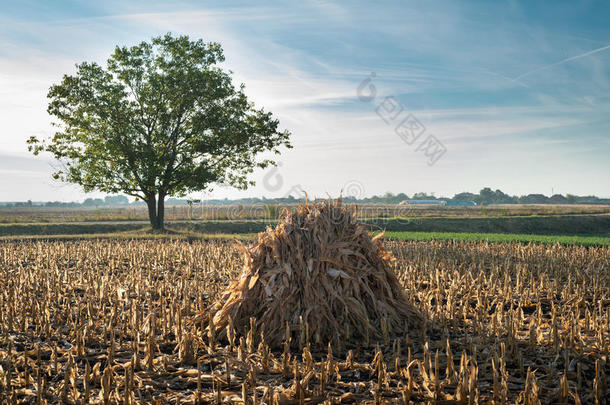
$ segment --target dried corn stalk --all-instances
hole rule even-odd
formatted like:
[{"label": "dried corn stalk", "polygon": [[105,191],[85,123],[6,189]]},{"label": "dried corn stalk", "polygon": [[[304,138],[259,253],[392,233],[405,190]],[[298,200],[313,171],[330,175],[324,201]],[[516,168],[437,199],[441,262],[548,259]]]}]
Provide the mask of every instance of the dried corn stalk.
[{"label": "dried corn stalk", "polygon": [[[258,235],[258,242],[249,248],[243,248],[246,258],[241,276],[230,284],[217,303],[207,311],[213,314],[213,321],[207,328],[214,327],[221,338],[231,318],[235,332],[245,336],[250,329],[250,317],[256,318],[256,331],[264,335],[265,341],[272,347],[280,347],[285,340],[287,323],[292,346],[310,341],[321,344],[343,345],[357,342],[363,344],[379,341],[421,324],[421,315],[410,303],[400,283],[390,268],[391,254],[377,241],[371,238],[365,228],[355,220],[354,211],[345,207],[338,201],[315,204],[301,204],[296,211],[285,211],[278,225]],[[203,314],[202,319],[208,319],[209,314]]]}]

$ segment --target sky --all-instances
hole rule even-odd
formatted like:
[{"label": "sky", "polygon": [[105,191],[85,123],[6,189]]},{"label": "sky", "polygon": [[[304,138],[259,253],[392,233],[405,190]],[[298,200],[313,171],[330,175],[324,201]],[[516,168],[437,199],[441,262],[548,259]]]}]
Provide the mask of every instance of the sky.
[{"label": "sky", "polygon": [[84,194],[77,186],[60,183],[50,178],[55,164],[50,156],[31,156],[25,142],[30,136],[47,137],[53,133],[52,121],[46,112],[48,89],[66,74],[75,73],[75,63],[92,60],[104,65],[116,45],[132,45],[168,32],[221,43],[227,60],[220,66],[233,72],[234,83],[245,83],[247,97],[279,118],[281,128],[291,130],[293,149],[282,152],[278,167],[253,173],[256,186],[242,192],[222,185],[192,196],[198,198],[280,197],[305,191],[311,196],[326,197],[340,194],[362,197],[376,194],[428,192],[442,197],[489,187],[514,195],[558,193],[610,197],[610,4],[603,1],[377,1],[350,1],[168,2],[146,1],[0,1],[0,201],[71,201],[101,194]]}]

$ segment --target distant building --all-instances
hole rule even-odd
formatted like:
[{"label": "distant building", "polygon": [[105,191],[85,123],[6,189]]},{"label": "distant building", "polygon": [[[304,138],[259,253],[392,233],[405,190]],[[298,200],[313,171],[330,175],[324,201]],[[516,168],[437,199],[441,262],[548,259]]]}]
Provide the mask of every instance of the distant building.
[{"label": "distant building", "polygon": [[548,201],[551,203],[556,204],[566,204],[568,203],[568,199],[562,195],[560,194],[555,194],[551,196]]},{"label": "distant building", "polygon": [[442,206],[478,206],[474,201],[465,201],[443,200],[404,200],[399,203],[399,205],[419,205]]},{"label": "distant building", "polygon": [[520,202],[522,203],[529,204],[543,204],[548,203],[549,198],[542,194],[527,194],[529,195],[520,198]]},{"label": "distant building", "polygon": [[476,202],[472,201],[460,201],[448,200],[447,202],[447,206],[477,206]]},{"label": "distant building", "polygon": [[443,206],[447,205],[447,201],[441,200],[404,200],[399,203],[399,205],[430,205]]}]

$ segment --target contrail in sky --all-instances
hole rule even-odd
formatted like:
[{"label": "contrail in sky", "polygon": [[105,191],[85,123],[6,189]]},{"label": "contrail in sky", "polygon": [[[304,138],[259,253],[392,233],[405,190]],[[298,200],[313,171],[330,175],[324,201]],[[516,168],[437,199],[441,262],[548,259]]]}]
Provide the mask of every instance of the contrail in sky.
[{"label": "contrail in sky", "polygon": [[539,71],[543,70],[559,65],[566,63],[570,61],[591,55],[605,50],[610,49],[610,45],[606,45],[606,46],[598,48],[588,52],[571,57],[545,66],[540,67],[522,74],[511,80],[513,81],[517,81],[524,77]]}]

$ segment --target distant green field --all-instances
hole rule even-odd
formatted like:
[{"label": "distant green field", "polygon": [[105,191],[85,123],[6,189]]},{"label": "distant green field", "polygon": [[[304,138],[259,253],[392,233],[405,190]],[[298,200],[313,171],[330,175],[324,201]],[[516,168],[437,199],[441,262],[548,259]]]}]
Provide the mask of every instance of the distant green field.
[{"label": "distant green field", "polygon": [[[189,230],[177,230],[164,234],[151,234],[146,228],[130,229],[88,229],[84,227],[80,229],[67,229],[62,227],[49,233],[25,233],[9,235],[0,235],[0,240],[72,240],[95,239],[147,239],[220,240],[234,240],[251,241],[256,239],[256,233],[244,231],[200,233]],[[391,231],[385,233],[386,239],[420,241],[438,240],[469,241],[486,241],[494,243],[532,243],[595,246],[610,246],[610,235],[593,236],[581,235],[546,235],[494,233],[442,232]],[[76,233],[77,230],[84,231],[83,233]],[[374,231],[375,235],[380,231]]]},{"label": "distant green field", "polygon": [[567,215],[559,216],[537,215],[510,217],[499,217],[477,218],[470,217],[452,218],[391,218],[383,220],[365,221],[373,227],[394,232],[431,232],[436,233],[507,234],[548,235],[564,235],[603,236],[610,235],[610,215]]},{"label": "distant green field", "polygon": [[405,231],[391,232],[385,232],[385,237],[390,239],[423,241],[428,240],[444,240],[467,241],[511,242],[526,243],[532,242],[536,243],[553,244],[557,243],[569,245],[600,246],[610,246],[610,235],[603,236],[561,235],[544,235],[522,234],[486,233],[467,233],[445,232],[413,232]]},{"label": "distant green field", "polygon": [[[543,207],[548,211],[541,211],[534,207],[505,210],[507,215],[498,215],[503,212],[498,209],[482,217],[480,211],[466,210],[456,217],[457,211],[450,216],[443,210],[409,211],[407,217],[390,216],[386,217],[374,216],[386,213],[392,215],[393,211],[381,212],[379,207],[364,207],[371,211],[359,220],[372,232],[386,231],[389,238],[408,240],[446,240],[535,243],[593,245],[610,246],[610,214],[605,211],[575,212],[563,208]],[[24,222],[0,223],[0,239],[91,239],[98,238],[137,239],[160,238],[191,239],[253,239],[257,233],[277,224],[275,219],[243,219],[236,220],[171,220],[167,222],[168,233],[163,235],[152,234],[147,220],[116,220],[48,222]],[[70,212],[58,211],[58,219],[69,219]],[[224,215],[229,209],[221,206]],[[416,218],[410,215],[425,215]],[[16,217],[8,217],[4,219],[16,219]],[[563,210],[555,212],[549,209]]]},{"label": "distant green field", "polygon": [[[586,236],[599,235],[604,236],[610,234],[610,215],[590,215],[536,216],[474,218],[470,217],[454,218],[433,217],[419,218],[377,218],[361,220],[370,230],[384,230],[394,232],[471,233],[557,235],[581,235]],[[90,234],[138,231],[148,226],[147,221],[100,221],[98,222],[33,223],[14,223],[0,224],[0,236]],[[276,224],[277,220],[206,220],[182,221],[168,221],[167,227],[178,231],[209,234],[218,233],[238,234],[243,233],[254,233],[264,231],[267,226]]]}]

